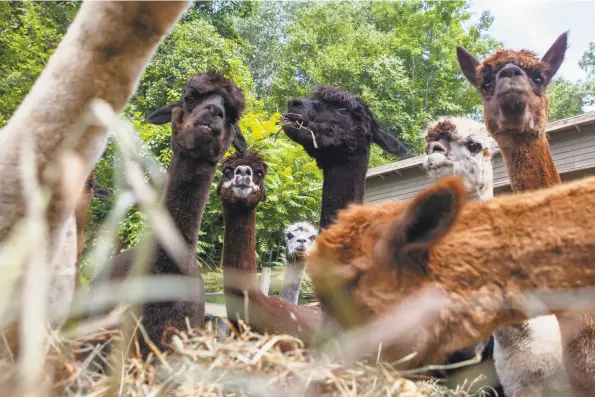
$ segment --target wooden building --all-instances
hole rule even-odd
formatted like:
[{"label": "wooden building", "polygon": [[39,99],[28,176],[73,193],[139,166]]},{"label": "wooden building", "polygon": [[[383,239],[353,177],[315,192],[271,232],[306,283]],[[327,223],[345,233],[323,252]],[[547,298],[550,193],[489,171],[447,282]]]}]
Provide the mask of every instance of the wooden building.
[{"label": "wooden building", "polygon": [[[581,178],[586,176],[595,175],[595,111],[577,116],[549,123],[547,128],[550,144],[550,148],[555,164],[563,182]],[[369,169],[366,178],[364,201],[369,202],[377,202],[388,200],[409,199],[434,182],[421,168],[425,155],[422,155],[375,168]],[[498,151],[493,157],[494,177],[494,194],[500,194],[511,191],[509,178],[501,155]]]}]

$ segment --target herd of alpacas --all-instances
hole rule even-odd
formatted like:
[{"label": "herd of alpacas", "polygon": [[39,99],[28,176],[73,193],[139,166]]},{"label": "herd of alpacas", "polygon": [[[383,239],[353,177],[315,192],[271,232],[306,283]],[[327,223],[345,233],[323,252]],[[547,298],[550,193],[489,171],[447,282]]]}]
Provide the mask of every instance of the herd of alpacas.
[{"label": "herd of alpacas", "polygon": [[[257,208],[266,198],[267,164],[260,155],[249,148],[238,125],[245,107],[244,93],[234,82],[213,70],[190,77],[178,100],[147,115],[146,122],[171,125],[172,156],[162,200],[187,248],[175,260],[157,236],[152,242],[146,271],[153,276],[175,275],[190,280],[195,287],[192,300],[150,301],[140,305],[141,324],[152,344],[139,334],[139,349],[143,357],[151,353],[153,344],[166,349],[168,327],[205,326],[204,285],[195,256],[203,212],[218,168],[222,171],[217,186],[225,228],[223,254],[225,304],[229,320],[236,326],[241,318],[259,333],[290,333],[310,345],[324,339],[320,334],[365,331],[376,324],[385,336],[380,349],[369,332],[370,353],[405,369],[462,360],[481,353],[483,362],[494,367],[500,396],[591,396],[595,387],[595,314],[560,304],[556,291],[573,289],[572,301],[588,300],[595,278],[595,177],[562,185],[550,153],[546,130],[548,115],[547,87],[564,60],[568,37],[565,32],[540,59],[531,51],[500,50],[480,61],[462,47],[455,48],[462,73],[482,97],[485,124],[462,117],[442,117],[424,129],[427,154],[422,168],[437,182],[411,200],[363,204],[364,189],[372,142],[397,157],[407,154],[406,146],[382,130],[370,107],[357,96],[334,87],[315,85],[307,97],[289,99],[282,123],[284,133],[314,159],[324,175],[319,229],[304,221],[285,229],[287,267],[280,296],[266,296],[259,288],[255,247]],[[43,347],[43,340],[27,338],[26,324],[62,328],[69,315],[69,307],[79,283],[79,265],[87,210],[93,196],[108,197],[110,193],[97,184],[93,170],[107,143],[107,127],[87,114],[92,101],[101,100],[120,113],[159,43],[188,7],[190,2],[96,2],[85,2],[44,71],[0,135],[0,266],[3,285],[0,302],[3,354],[10,354],[24,372],[28,354]],[[137,252],[134,248],[114,256],[92,281],[90,290],[114,280],[131,281]],[[494,198],[491,158],[497,149],[503,154],[514,194]],[[306,306],[296,304],[305,268],[320,305]],[[38,285],[40,320],[22,315]],[[25,238],[36,250],[20,255],[12,248]],[[44,220],[44,241],[28,221],[35,216]],[[32,271],[44,275],[43,283],[36,284]],[[540,310],[526,308],[538,301]],[[21,384],[25,391],[35,384]],[[232,145],[235,153],[225,156]]]}]

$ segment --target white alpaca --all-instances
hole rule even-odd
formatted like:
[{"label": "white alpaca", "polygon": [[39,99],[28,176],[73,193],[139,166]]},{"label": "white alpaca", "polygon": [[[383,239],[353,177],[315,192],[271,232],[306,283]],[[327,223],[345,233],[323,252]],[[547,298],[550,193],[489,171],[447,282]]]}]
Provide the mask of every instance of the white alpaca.
[{"label": "white alpaca", "polygon": [[318,232],[314,226],[307,222],[296,222],[287,228],[284,233],[284,240],[286,248],[286,269],[284,274],[283,285],[280,294],[281,298],[288,302],[296,304],[299,298],[300,288],[304,275],[305,261],[305,254],[311,247]]},{"label": "white alpaca", "polygon": [[[493,355],[495,368],[506,395],[510,397],[545,396],[557,396],[564,391],[565,377],[562,361],[562,349],[560,332],[558,322],[554,315],[535,317],[525,323],[498,328],[494,333],[494,348]],[[438,179],[445,176],[456,175],[462,178],[471,199],[483,201],[493,198],[493,180],[492,157],[497,145],[489,135],[484,124],[462,117],[444,117],[427,127],[425,134],[427,156],[422,166],[430,177]]]}]

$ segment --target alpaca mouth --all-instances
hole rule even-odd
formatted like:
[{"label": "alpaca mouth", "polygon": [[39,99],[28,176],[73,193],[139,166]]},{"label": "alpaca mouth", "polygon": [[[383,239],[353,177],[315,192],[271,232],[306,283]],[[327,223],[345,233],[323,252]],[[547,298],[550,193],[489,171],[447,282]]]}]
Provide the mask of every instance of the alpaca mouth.
[{"label": "alpaca mouth", "polygon": [[284,126],[290,126],[294,128],[299,128],[307,125],[307,121],[299,114],[295,113],[286,113],[283,115],[283,119],[282,121]]},{"label": "alpaca mouth", "polygon": [[208,133],[212,133],[213,131],[210,125],[204,124],[198,124],[197,127],[198,130],[202,132]]}]

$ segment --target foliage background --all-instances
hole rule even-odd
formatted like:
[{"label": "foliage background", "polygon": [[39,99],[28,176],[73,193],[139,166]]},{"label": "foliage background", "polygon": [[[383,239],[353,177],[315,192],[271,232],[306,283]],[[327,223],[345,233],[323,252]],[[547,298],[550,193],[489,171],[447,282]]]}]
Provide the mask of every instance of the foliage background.
[{"label": "foliage background", "polygon": [[[142,122],[144,115],[177,99],[183,83],[193,75],[214,67],[231,78],[246,92],[248,106],[240,125],[250,145],[261,153],[271,167],[266,182],[268,199],[259,209],[257,228],[257,253],[261,266],[277,266],[283,262],[282,230],[293,222],[306,219],[317,225],[321,195],[321,174],[312,159],[280,131],[279,118],[288,98],[305,95],[313,84],[320,83],[338,86],[357,94],[369,103],[386,130],[407,143],[413,153],[421,153],[420,129],[439,115],[465,115],[481,119],[480,98],[462,76],[458,67],[454,47],[460,43],[481,59],[502,45],[486,33],[493,21],[489,12],[484,12],[475,26],[467,26],[471,16],[465,1],[439,1],[423,0],[382,2],[378,1],[304,2],[244,2],[235,0],[197,1],[159,46],[124,114],[131,121],[144,142],[144,154],[157,156],[165,173],[171,157],[169,126],[156,126]],[[15,2],[0,2],[0,127],[5,124],[35,81],[74,17],[80,4],[74,1],[38,2]],[[581,113],[595,101],[595,42],[591,44],[579,64],[588,76],[585,81],[571,82],[559,77],[550,86],[550,119],[555,120]],[[221,212],[213,190],[204,215],[197,256],[200,262],[211,267],[218,267],[223,235]],[[138,243],[144,225],[142,213],[133,208],[120,227],[118,249],[124,250]],[[114,190],[114,166],[120,161],[111,141],[96,168],[99,183]],[[113,200],[93,200],[86,239],[88,247],[94,244],[96,232],[113,205]],[[373,146],[370,167],[397,160]]]}]

